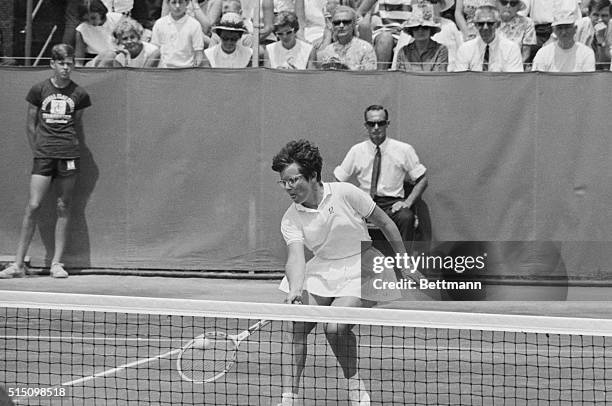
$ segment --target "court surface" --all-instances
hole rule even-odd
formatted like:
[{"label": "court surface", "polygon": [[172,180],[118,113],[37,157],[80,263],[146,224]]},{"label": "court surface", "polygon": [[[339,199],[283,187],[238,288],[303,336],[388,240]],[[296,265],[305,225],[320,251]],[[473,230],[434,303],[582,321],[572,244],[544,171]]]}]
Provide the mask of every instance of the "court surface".
[{"label": "court surface", "polygon": [[[201,324],[168,319],[153,323],[144,319],[131,324],[120,319],[101,323],[92,312],[69,317],[55,313],[26,321],[20,318],[3,321],[5,329],[0,339],[5,350],[7,372],[0,380],[10,387],[11,382],[28,382],[27,387],[66,387],[66,396],[44,399],[23,397],[18,404],[44,405],[67,404],[100,404],[100,399],[107,399],[107,404],[142,404],[143,395],[149,404],[263,405],[276,404],[280,395],[280,332],[263,331],[243,344],[236,367],[215,383],[195,384],[182,381],[176,370],[176,350],[199,332],[212,328],[208,319]],[[528,399],[548,399],[551,404],[570,404],[572,383],[578,377],[567,371],[574,357],[587,357],[590,364],[607,375],[590,377],[578,404],[603,404],[609,399],[602,386],[612,378],[596,363],[605,355],[600,345],[563,349],[565,342],[558,342],[558,356],[552,358],[540,349],[524,345],[517,350],[455,338],[430,343],[419,339],[425,333],[419,330],[403,331],[401,340],[394,337],[390,326],[373,337],[367,331],[359,336],[360,368],[372,394],[373,404],[484,404],[528,404]],[[103,275],[76,275],[62,281],[43,276],[1,281],[1,289],[6,290],[193,299],[280,303],[285,295],[277,289],[279,281],[202,278],[173,278]],[[570,288],[567,301],[440,302],[423,295],[384,307],[425,310],[599,318],[612,318],[611,288]],[[311,338],[311,356],[304,377],[304,396],[313,399],[339,399],[304,403],[320,405],[348,405],[346,384],[321,333]],[[536,297],[543,287],[518,286],[508,290],[508,297]],[[533,366],[547,367],[549,362],[557,373],[543,378]],[[249,321],[242,320],[225,328],[236,334],[248,326]],[[507,358],[519,359],[520,368],[506,365]],[[477,354],[477,363],[464,354],[467,346],[470,358]],[[403,385],[404,380],[415,381],[408,386]],[[529,389],[512,389],[526,385]],[[501,381],[510,389],[502,389]],[[50,330],[51,323],[60,323]]]}]

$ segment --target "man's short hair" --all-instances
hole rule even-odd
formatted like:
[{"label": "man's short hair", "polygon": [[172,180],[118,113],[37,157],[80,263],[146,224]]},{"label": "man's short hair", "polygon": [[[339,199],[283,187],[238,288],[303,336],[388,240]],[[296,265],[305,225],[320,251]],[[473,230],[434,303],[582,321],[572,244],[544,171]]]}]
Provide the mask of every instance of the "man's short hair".
[{"label": "man's short hair", "polygon": [[274,156],[272,166],[273,171],[280,173],[287,167],[294,163],[299,165],[301,174],[308,179],[316,178],[317,182],[321,182],[322,160],[318,147],[308,140],[301,139],[297,141],[291,141],[284,146],[279,153]]},{"label": "man's short hair", "polygon": [[61,43],[53,46],[51,50],[51,61],[62,61],[68,58],[74,58],[74,48],[68,44]]},{"label": "man's short hair", "polygon": [[389,117],[387,109],[384,106],[380,105],[371,105],[367,107],[364,112],[364,120],[367,121],[367,113],[370,111],[378,111],[383,110],[385,113],[385,120],[388,121]]},{"label": "man's short hair", "polygon": [[595,11],[599,11],[607,7],[610,11],[612,9],[611,4],[609,0],[591,0],[588,6],[588,10],[590,14],[591,13]]},{"label": "man's short hair", "polygon": [[353,23],[356,23],[357,18],[357,14],[355,10],[351,7],[344,5],[340,5],[335,8],[335,9],[332,14],[332,19],[337,13],[342,12],[347,12],[351,13],[352,17]]},{"label": "man's short hair", "polygon": [[291,11],[281,11],[275,16],[273,26],[275,31],[284,26],[288,26],[292,28],[296,33],[299,29],[299,24],[297,15]]},{"label": "man's short hair", "polygon": [[474,23],[479,21],[478,16],[483,13],[486,12],[492,13],[496,21],[501,21],[501,18],[499,9],[495,6],[489,4],[478,7],[476,10],[473,19]]}]

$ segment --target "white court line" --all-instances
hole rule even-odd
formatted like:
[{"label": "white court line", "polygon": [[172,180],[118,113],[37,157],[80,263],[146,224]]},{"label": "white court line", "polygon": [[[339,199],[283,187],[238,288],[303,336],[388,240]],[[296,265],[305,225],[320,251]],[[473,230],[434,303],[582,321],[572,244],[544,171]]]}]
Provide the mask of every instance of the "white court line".
[{"label": "white court line", "polygon": [[[124,364],[114,368],[81,378],[75,380],[62,383],[58,385],[53,386],[52,388],[56,388],[64,386],[72,386],[76,385],[101,377],[107,376],[123,370],[128,368],[155,361],[159,359],[169,357],[180,352],[183,348],[179,348],[174,350],[161,354],[157,356],[145,359],[134,361],[130,363]],[[29,396],[25,397],[21,397],[18,399],[14,400],[14,403],[20,403],[25,401],[35,396]]]},{"label": "white court line", "polygon": [[156,342],[161,343],[183,342],[183,339],[159,339],[141,338],[119,337],[89,337],[67,336],[42,336],[20,335],[0,335],[0,339],[12,339],[35,340],[51,340],[74,341],[117,341],[128,342],[132,341],[137,342]]}]

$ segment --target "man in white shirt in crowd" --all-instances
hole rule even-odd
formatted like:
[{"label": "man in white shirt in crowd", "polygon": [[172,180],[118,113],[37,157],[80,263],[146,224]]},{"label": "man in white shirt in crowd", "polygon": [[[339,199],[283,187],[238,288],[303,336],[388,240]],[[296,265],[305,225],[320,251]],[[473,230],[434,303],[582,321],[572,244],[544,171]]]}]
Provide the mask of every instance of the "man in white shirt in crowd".
[{"label": "man in white shirt in crowd", "polygon": [[479,32],[479,36],[462,44],[459,48],[457,52],[455,71],[483,71],[506,72],[523,72],[523,67],[521,49],[517,44],[501,35],[497,35],[496,31],[500,25],[501,19],[499,10],[495,6],[486,5],[478,8],[475,13],[474,19],[474,23]]},{"label": "man in white shirt in crowd", "polygon": [[[430,224],[418,224],[416,209],[417,203],[420,208],[427,210],[421,197],[428,184],[425,166],[421,164],[415,150],[411,145],[386,137],[386,131],[389,123],[387,110],[382,105],[371,105],[365,111],[364,115],[366,128],[370,139],[353,146],[349,151],[341,164],[334,169],[334,176],[340,181],[346,181],[356,176],[358,187],[371,195],[373,199],[377,204],[396,224],[404,241],[430,241],[432,232],[428,228]],[[404,190],[405,182],[411,183],[410,191]]]},{"label": "man in white shirt in crowd", "polygon": [[518,14],[531,18],[533,20],[536,32],[537,44],[533,47],[531,57],[528,61],[529,63],[537,51],[550,40],[551,35],[553,32],[552,27],[554,8],[575,9],[580,14],[580,0],[523,0],[526,6],[523,10],[519,11]]},{"label": "man in white shirt in crowd", "polygon": [[595,55],[593,50],[589,47],[575,41],[576,25],[577,17],[575,10],[560,10],[555,13],[552,27],[557,40],[546,45],[539,50],[534,58],[532,69],[533,71],[556,72],[587,72],[595,70]]}]

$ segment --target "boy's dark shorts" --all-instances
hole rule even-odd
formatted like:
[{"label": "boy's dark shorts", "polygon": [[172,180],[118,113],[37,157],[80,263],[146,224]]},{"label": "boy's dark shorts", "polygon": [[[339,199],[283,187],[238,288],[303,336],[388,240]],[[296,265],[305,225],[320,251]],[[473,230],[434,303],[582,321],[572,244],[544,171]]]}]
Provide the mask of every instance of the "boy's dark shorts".
[{"label": "boy's dark shorts", "polygon": [[65,159],[53,158],[34,158],[33,163],[32,174],[55,177],[66,177],[76,175],[80,170],[80,159],[78,158]]}]

